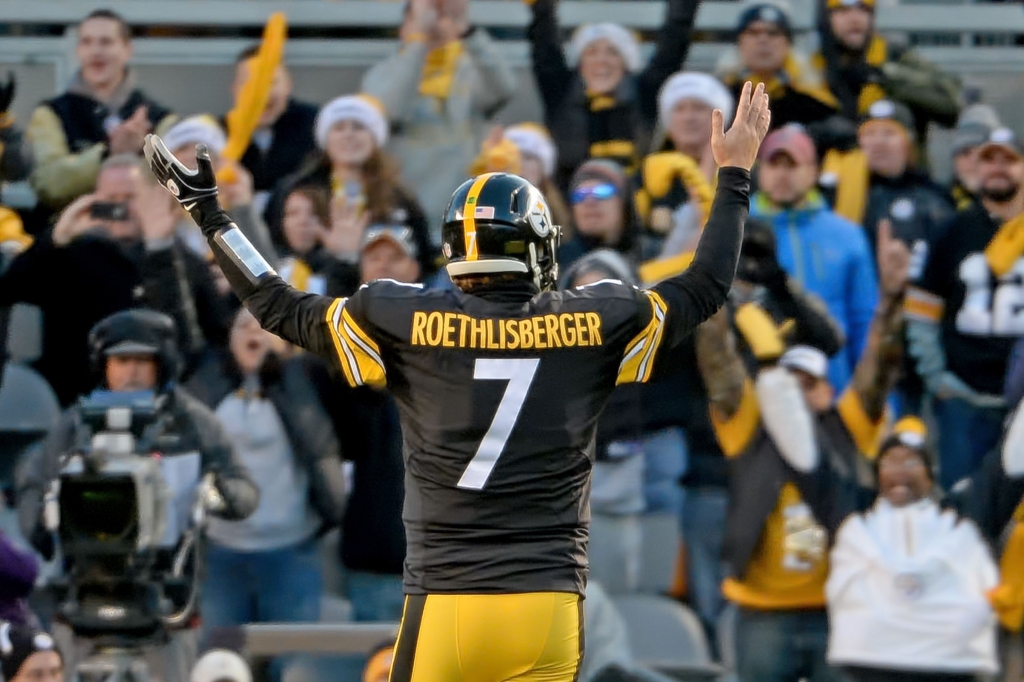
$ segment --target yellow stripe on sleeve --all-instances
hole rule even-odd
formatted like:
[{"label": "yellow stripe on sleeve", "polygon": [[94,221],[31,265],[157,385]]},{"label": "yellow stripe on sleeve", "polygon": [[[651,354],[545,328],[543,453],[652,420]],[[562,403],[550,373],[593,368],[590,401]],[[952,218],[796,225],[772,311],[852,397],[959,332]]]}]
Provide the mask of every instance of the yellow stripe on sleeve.
[{"label": "yellow stripe on sleeve", "polygon": [[858,450],[862,455],[872,460],[877,456],[883,430],[886,420],[884,415],[877,421],[872,420],[867,413],[856,391],[847,387],[837,403],[836,408],[847,430],[851,435]]},{"label": "yellow stripe on sleeve", "polygon": [[908,318],[928,322],[940,322],[944,312],[944,300],[940,297],[918,288],[912,286],[907,293],[904,305],[904,312]]},{"label": "yellow stripe on sleeve", "polygon": [[489,173],[476,178],[467,195],[463,210],[463,226],[466,261],[477,261],[479,256],[477,240],[475,217],[478,199],[483,187],[493,174]]},{"label": "yellow stripe on sleeve", "polygon": [[758,402],[752,382],[748,379],[744,382],[743,393],[739,408],[731,417],[727,418],[712,407],[711,412],[711,420],[717,439],[726,457],[734,457],[742,454],[746,450],[757,431],[760,423],[760,411]]},{"label": "yellow stripe on sleeve", "polygon": [[342,370],[349,385],[353,387],[364,385],[379,387],[386,385],[386,373],[377,344],[361,329],[344,307],[346,299],[336,299],[328,309],[326,318]]},{"label": "yellow stripe on sleeve", "polygon": [[620,366],[616,384],[636,382],[644,383],[648,381],[651,375],[656,355],[660,347],[664,332],[667,306],[661,296],[653,291],[642,291],[648,297],[652,310],[651,320],[648,324],[627,346]]}]

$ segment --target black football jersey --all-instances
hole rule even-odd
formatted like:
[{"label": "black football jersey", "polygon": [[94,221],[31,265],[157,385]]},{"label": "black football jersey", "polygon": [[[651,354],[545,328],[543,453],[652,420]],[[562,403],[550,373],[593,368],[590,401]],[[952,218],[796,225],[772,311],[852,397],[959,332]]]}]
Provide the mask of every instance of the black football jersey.
[{"label": "black football jersey", "polygon": [[457,290],[431,290],[387,280],[369,283],[347,300],[300,293],[271,272],[250,289],[231,270],[236,259],[217,257],[248,307],[265,328],[334,362],[350,384],[388,388],[400,408],[406,470],[404,513],[407,541],[404,588],[408,594],[567,591],[582,594],[585,588],[590,473],[597,418],[616,383],[649,381],[660,353],[676,345],[723,304],[734,274],[749,197],[749,173],[729,167],[720,171],[718,193],[700,245],[688,271],[644,291],[612,280],[565,292],[536,294],[528,285],[493,286],[474,295]]}]

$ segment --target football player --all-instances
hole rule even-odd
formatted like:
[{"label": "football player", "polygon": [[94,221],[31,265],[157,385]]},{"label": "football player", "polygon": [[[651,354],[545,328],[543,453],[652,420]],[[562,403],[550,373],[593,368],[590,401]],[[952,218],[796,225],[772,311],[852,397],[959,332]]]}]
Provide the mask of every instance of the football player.
[{"label": "football player", "polygon": [[148,136],[144,152],[156,176],[200,225],[229,283],[264,328],[333,362],[351,385],[387,386],[398,402],[405,444],[407,554],[404,580],[407,597],[390,680],[397,682],[480,680],[567,681],[574,680],[583,652],[582,596],[585,588],[589,484],[596,419],[615,384],[649,380],[659,353],[674,346],[724,303],[734,276],[749,199],[750,170],[770,122],[767,94],[747,83],[739,100],[735,121],[726,134],[721,111],[714,113],[712,148],[720,169],[716,199],[692,264],[686,272],[645,291],[611,280],[564,292],[553,291],[557,276],[556,254],[560,233],[540,192],[519,176],[500,173],[478,176],[456,189],[445,216],[441,243],[456,290],[431,290],[383,279],[368,284],[346,300],[295,291],[270,268],[218,204],[215,178],[206,152],[200,147],[196,172],[183,167],[156,136]]}]

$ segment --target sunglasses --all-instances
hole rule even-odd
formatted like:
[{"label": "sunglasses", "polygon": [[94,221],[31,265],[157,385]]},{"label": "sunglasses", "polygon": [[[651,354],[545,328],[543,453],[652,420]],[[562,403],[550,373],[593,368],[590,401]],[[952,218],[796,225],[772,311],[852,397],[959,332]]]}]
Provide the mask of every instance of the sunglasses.
[{"label": "sunglasses", "polygon": [[581,203],[590,198],[597,200],[604,200],[611,199],[619,193],[613,184],[602,183],[594,186],[577,188],[573,190],[570,196],[570,202],[574,205]]}]

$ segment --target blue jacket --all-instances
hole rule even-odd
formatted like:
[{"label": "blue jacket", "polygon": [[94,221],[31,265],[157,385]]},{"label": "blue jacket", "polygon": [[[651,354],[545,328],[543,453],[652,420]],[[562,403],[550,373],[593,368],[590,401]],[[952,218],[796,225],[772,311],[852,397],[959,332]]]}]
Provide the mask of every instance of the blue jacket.
[{"label": "blue jacket", "polygon": [[838,393],[846,386],[864,347],[878,298],[878,290],[873,258],[863,229],[832,212],[817,192],[812,192],[800,207],[785,210],[775,207],[763,192],[757,192],[751,202],[751,215],[772,224],[776,236],[778,259],[783,269],[806,289],[821,298],[846,335],[847,345],[830,361],[829,378]]}]

